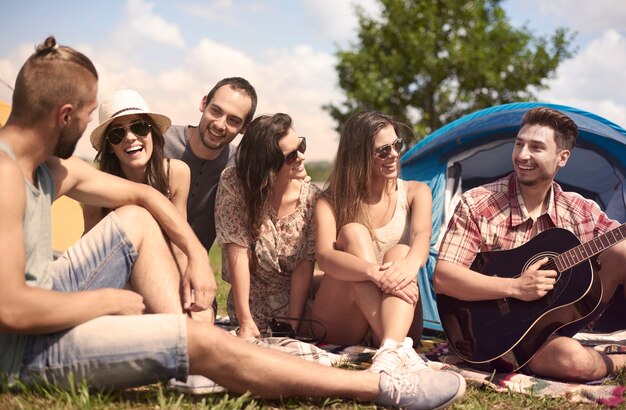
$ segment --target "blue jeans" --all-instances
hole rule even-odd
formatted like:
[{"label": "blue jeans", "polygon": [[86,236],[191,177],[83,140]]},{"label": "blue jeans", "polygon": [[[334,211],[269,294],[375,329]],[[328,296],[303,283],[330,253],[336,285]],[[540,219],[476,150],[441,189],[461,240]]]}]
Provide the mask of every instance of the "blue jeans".
[{"label": "blue jeans", "polygon": [[[42,379],[50,381],[62,387],[68,388],[72,375],[74,382],[86,381],[89,386],[100,388],[123,388],[148,384],[173,378],[186,380],[189,367],[188,359],[186,317],[182,315],[152,315],[120,316],[102,316],[86,322],[68,330],[50,334],[29,336],[24,356],[21,377],[26,383],[36,382]],[[122,227],[116,214],[112,212],[52,264],[53,289],[57,291],[72,292],[106,288],[123,288],[128,282],[137,253]]]}]

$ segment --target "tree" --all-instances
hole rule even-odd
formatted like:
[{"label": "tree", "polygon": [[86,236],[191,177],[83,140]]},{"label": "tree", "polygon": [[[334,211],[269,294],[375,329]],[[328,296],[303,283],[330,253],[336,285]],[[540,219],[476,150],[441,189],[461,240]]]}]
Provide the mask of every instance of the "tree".
[{"label": "tree", "polygon": [[525,26],[519,29],[511,26],[499,0],[380,0],[382,12],[378,19],[367,16],[361,7],[356,8],[359,24],[358,40],[351,50],[340,50],[337,54],[339,62],[336,66],[340,87],[345,91],[346,99],[340,106],[329,105],[323,106],[340,125],[355,111],[370,109],[382,111],[409,125],[416,134],[422,137],[455,119],[475,110],[504,103],[535,100],[535,91],[546,88],[546,80],[554,77],[557,68],[562,61],[572,56],[571,44],[576,34],[565,28],[559,28],[550,36],[536,36]]}]

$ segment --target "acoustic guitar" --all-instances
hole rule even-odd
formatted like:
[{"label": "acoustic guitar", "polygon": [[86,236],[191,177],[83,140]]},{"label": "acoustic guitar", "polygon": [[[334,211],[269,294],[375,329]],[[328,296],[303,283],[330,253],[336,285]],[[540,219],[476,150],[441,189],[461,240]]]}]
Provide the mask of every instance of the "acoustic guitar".
[{"label": "acoustic guitar", "polygon": [[465,361],[479,365],[487,365],[500,371],[514,371],[524,366],[533,356],[550,335],[559,330],[561,335],[572,336],[586,324],[584,320],[596,309],[602,299],[602,288],[599,278],[590,261],[591,258],[626,238],[626,223],[582,245],[575,235],[566,229],[554,228],[544,231],[520,247],[505,251],[479,252],[470,268],[485,275],[513,278],[520,276],[530,265],[545,257],[550,259],[540,268],[557,271],[557,278],[553,289],[540,299],[528,302],[513,298],[481,301],[464,301],[442,294],[437,294],[437,304],[443,328],[452,350]]}]

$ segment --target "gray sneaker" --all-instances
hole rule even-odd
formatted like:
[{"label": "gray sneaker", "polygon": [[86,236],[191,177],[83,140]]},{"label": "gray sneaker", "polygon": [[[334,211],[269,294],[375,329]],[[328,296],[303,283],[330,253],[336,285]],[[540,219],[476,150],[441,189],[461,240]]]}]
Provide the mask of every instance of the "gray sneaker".
[{"label": "gray sneaker", "polygon": [[190,394],[203,394],[218,393],[226,391],[226,389],[208,378],[200,375],[189,375],[186,382],[182,382],[175,379],[171,379],[168,381],[167,388],[175,390],[181,393]]},{"label": "gray sneaker", "polygon": [[455,372],[434,370],[432,371],[405,372],[389,373],[383,370],[380,374],[380,385],[381,393],[375,403],[384,406],[390,406],[416,410],[427,409],[441,409],[450,405],[457,400],[464,394],[466,385],[464,378]]}]

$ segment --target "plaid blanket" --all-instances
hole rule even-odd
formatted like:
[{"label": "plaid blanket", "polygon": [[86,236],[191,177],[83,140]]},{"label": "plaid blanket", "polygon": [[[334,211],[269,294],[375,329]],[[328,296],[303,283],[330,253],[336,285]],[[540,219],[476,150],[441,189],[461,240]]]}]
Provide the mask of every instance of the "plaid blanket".
[{"label": "plaid blanket", "polygon": [[[573,402],[598,404],[613,407],[624,403],[625,386],[601,384],[609,378],[585,384],[567,383],[544,379],[519,373],[492,373],[482,372],[470,367],[457,356],[449,351],[445,340],[437,337],[424,337],[417,351],[432,369],[443,369],[458,372],[471,384],[488,387],[500,392],[514,392],[538,396],[564,397]],[[330,366],[338,366],[359,369],[369,368],[375,349],[361,346],[342,346],[326,344],[315,345],[292,339],[281,337],[267,337],[262,339],[248,338],[247,342],[303,358],[307,360]],[[579,333],[574,337],[582,343],[604,353],[626,353],[626,331],[607,334]],[[207,393],[207,389],[187,386],[190,393]],[[213,390],[216,384],[205,378]],[[224,326],[226,330],[235,331]]]},{"label": "plaid blanket", "polygon": [[[422,344],[422,356],[429,360],[428,365],[434,369],[444,369],[459,372],[471,384],[488,386],[497,391],[510,391],[537,396],[545,396],[564,397],[573,402],[595,403],[607,406],[617,406],[624,402],[623,396],[626,391],[626,387],[605,384],[601,384],[609,378],[585,384],[567,383],[535,377],[519,373],[489,373],[479,371],[468,366],[464,361],[454,354],[448,351],[447,344],[444,340],[425,340]],[[598,344],[599,350],[603,350],[609,346]],[[610,345],[614,348],[619,345]]]},{"label": "plaid blanket", "polygon": [[[519,373],[486,373],[468,367],[459,357],[448,351],[447,344],[443,339],[423,339],[418,351],[431,368],[451,370],[460,373],[469,384],[488,386],[497,391],[510,391],[537,396],[547,396],[564,397],[573,402],[595,403],[607,406],[617,406],[624,402],[625,386],[620,386],[601,384],[604,380],[586,384],[566,383],[544,379]],[[252,343],[278,350],[326,365],[338,365],[364,369],[369,367],[375,350],[360,346],[351,346],[347,347],[325,344],[317,346],[291,339],[283,338],[267,338],[259,340],[249,340]],[[593,346],[598,350],[609,352],[626,352],[626,340],[622,343],[614,343],[616,338],[596,338],[592,335],[585,335],[586,339],[583,343]]]}]

